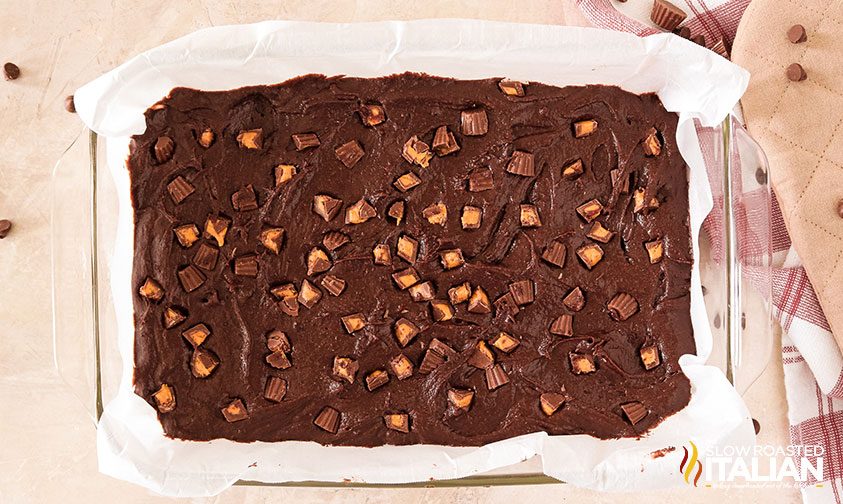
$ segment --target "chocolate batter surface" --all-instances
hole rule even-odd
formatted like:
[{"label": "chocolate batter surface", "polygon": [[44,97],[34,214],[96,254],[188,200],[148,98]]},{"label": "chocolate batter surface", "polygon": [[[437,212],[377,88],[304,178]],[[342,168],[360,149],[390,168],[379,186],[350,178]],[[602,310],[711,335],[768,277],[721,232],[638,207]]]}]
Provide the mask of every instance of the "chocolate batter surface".
[{"label": "chocolate batter surface", "polygon": [[682,354],[695,352],[690,316],[690,249],[686,168],[675,143],[677,119],[654,95],[637,96],[609,86],[559,87],[494,79],[466,81],[407,74],[375,79],[305,76],[278,85],[209,92],[180,88],[146,113],[147,130],[134,138],[128,164],[135,217],[135,390],[156,409],[167,436],[191,440],[226,438],[239,441],[312,440],[323,444],[369,446],[392,444],[479,445],[540,430],[554,435],[586,433],[601,438],[639,435],[688,404],[691,386],[676,362]]}]

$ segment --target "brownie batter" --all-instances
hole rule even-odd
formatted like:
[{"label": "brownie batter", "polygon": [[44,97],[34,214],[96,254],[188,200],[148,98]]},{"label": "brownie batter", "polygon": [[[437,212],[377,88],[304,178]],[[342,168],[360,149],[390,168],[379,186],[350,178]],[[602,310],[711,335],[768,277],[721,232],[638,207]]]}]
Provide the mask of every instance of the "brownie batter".
[{"label": "brownie batter", "polygon": [[640,435],[689,403],[690,387],[677,362],[682,354],[695,352],[690,316],[691,255],[686,167],[675,144],[677,116],[666,111],[655,94],[635,95],[610,86],[560,87],[495,79],[469,81],[407,74],[371,79],[308,75],[277,85],[213,92],[179,88],[146,112],[147,130],[133,139],[129,162],[134,218],[135,391],[157,409],[166,435],[182,439],[256,441],[310,440],[325,444],[367,446],[394,444],[479,445],[537,431],[609,438]]}]

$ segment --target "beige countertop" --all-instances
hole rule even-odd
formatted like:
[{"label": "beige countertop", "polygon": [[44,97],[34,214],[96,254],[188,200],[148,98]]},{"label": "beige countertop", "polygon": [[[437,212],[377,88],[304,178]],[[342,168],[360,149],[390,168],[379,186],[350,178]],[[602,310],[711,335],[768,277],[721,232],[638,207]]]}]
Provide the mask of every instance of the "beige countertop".
[{"label": "beige countertop", "polygon": [[[164,501],[141,488],[103,476],[97,470],[94,426],[85,410],[54,371],[51,338],[51,297],[49,224],[50,172],[55,162],[82,128],[77,116],[63,111],[63,98],[75,88],[142,51],[206,26],[276,19],[347,21],[448,17],[463,17],[552,24],[586,24],[571,0],[375,1],[290,0],[281,2],[107,0],[0,0],[0,62],[13,61],[21,67],[21,78],[13,82],[0,81],[0,216],[15,222],[10,235],[0,242],[0,421],[0,503],[37,502],[113,502],[118,495],[123,504]],[[563,485],[484,488],[434,489],[301,489],[236,487],[207,502],[243,503],[276,502],[491,502],[530,501],[615,502],[619,496],[600,494]],[[760,443],[787,444],[787,425],[781,361],[774,358],[762,377],[746,394],[749,409],[762,423]],[[800,499],[795,489],[700,489],[626,495],[627,502],[679,501],[690,502],[795,502]],[[73,198],[78,188],[66,187],[63,197]],[[86,285],[64,285],[65,289],[85,290]]]}]

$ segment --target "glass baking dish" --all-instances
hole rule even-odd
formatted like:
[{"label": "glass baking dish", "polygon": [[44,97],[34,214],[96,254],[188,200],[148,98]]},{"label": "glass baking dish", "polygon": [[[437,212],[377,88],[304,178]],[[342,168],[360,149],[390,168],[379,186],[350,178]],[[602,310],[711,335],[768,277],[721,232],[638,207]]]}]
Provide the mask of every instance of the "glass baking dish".
[{"label": "glass baking dish", "polygon": [[[116,394],[122,370],[116,339],[116,319],[111,294],[109,263],[115,241],[118,202],[116,189],[105,164],[105,143],[93,131],[83,129],[55,166],[52,176],[51,227],[53,332],[54,362],[59,374],[96,424],[106,403]],[[771,291],[771,199],[765,154],[733,116],[716,128],[697,128],[702,152],[708,166],[715,206],[705,223],[700,241],[699,261],[706,305],[715,346],[708,363],[721,369],[742,395],[766,368],[772,353],[773,329],[770,309]],[[278,484],[240,481],[241,485],[359,487],[445,487],[560,483],[541,472],[541,459],[536,457],[514,465],[466,478],[393,485],[309,481]]]}]

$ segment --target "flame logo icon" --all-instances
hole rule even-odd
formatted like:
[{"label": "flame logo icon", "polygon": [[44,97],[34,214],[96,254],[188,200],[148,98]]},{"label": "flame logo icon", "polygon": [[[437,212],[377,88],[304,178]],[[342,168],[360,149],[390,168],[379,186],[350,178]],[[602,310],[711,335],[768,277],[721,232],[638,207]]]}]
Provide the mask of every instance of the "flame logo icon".
[{"label": "flame logo icon", "polygon": [[684,454],[683,458],[680,464],[680,470],[686,483],[691,484],[690,478],[695,471],[697,471],[693,479],[693,484],[696,488],[702,473],[702,467],[701,463],[698,459],[698,450],[695,444],[690,440],[691,449],[690,454],[688,448],[683,446]]}]

